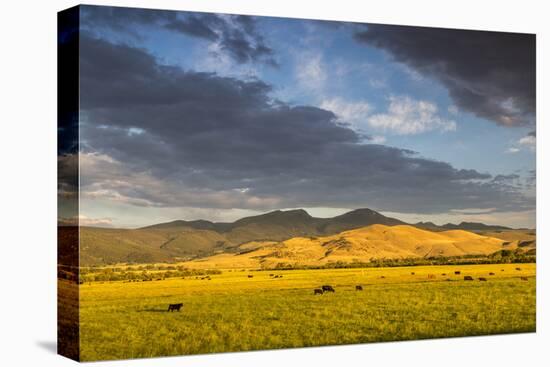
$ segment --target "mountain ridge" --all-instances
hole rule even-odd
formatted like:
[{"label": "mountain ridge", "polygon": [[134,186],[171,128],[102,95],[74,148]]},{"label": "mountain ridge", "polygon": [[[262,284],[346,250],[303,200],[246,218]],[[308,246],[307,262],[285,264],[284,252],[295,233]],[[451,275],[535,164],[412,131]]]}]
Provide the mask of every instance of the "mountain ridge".
[{"label": "mountain ridge", "polygon": [[[373,225],[399,226],[408,224],[395,218],[387,217],[369,208],[359,208],[331,218],[322,218],[312,217],[305,209],[278,210],[255,216],[244,217],[232,222],[213,222],[201,219],[192,221],[180,220],[171,221],[134,229],[126,229],[87,227],[81,227],[81,263],[86,264],[101,264],[123,262],[157,262],[206,257],[216,253],[234,253],[242,251],[241,245],[247,244],[249,250],[266,242],[279,243],[293,238],[308,237],[326,237],[343,232]],[[419,225],[412,226],[437,232],[461,228],[447,228],[424,222],[434,228],[423,228]],[[494,227],[483,225],[495,231],[501,230],[502,226]],[[465,221],[465,225],[473,226]]]}]

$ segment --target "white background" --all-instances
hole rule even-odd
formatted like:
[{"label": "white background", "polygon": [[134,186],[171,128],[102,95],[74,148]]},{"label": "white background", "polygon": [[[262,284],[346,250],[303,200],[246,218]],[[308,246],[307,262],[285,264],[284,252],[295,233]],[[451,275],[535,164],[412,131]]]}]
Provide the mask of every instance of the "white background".
[{"label": "white background", "polygon": [[[48,0],[35,2],[10,0],[2,1],[0,43],[0,114],[0,366],[64,366],[76,363],[55,354],[56,324],[56,61],[56,12],[78,3],[72,1]],[[537,136],[538,142],[537,196],[538,202],[538,275],[537,334],[463,338],[261,352],[233,353],[204,356],[178,357],[116,362],[100,362],[93,366],[254,366],[353,365],[370,366],[376,364],[409,366],[541,366],[550,363],[548,350],[550,343],[549,333],[548,244],[548,196],[541,188],[549,188],[548,169],[548,138],[545,127],[548,109],[543,102],[550,100],[548,63],[550,31],[546,1],[484,1],[456,0],[452,1],[392,0],[351,1],[249,0],[114,1],[87,1],[91,4],[117,5],[325,19],[537,33],[538,97]]]}]

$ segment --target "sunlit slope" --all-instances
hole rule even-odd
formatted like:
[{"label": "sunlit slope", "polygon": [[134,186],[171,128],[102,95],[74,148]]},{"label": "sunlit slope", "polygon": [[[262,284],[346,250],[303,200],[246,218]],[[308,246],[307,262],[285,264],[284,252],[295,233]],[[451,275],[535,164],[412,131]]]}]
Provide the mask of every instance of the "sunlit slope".
[{"label": "sunlit slope", "polygon": [[[336,235],[320,237],[296,237],[288,240],[275,243],[271,242],[254,250],[245,251],[238,254],[226,254],[187,263],[192,266],[207,267],[213,265],[217,267],[231,267],[232,260],[240,264],[247,263],[270,267],[275,266],[279,263],[313,265],[321,265],[330,262],[342,261],[346,262],[357,261],[367,262],[373,259],[379,259],[416,258],[438,256],[453,256],[490,254],[502,249],[504,240],[492,237],[484,236],[461,230],[454,230],[439,232],[435,232],[424,230],[408,225],[387,226],[379,224],[343,232]],[[258,246],[257,242],[254,247]]]}]

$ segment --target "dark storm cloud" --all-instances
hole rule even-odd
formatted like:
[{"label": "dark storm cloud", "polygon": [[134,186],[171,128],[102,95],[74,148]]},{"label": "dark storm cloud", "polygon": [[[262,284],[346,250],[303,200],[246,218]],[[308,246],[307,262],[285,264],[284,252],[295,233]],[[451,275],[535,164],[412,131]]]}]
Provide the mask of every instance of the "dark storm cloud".
[{"label": "dark storm cloud", "polygon": [[365,30],[356,32],[355,37],[358,41],[387,51],[398,61],[407,65],[425,76],[436,78],[447,88],[452,99],[457,106],[482,118],[488,119],[505,126],[516,126],[534,123],[535,109],[535,86],[536,80],[535,59],[535,35],[513,33],[459,30],[372,24]]},{"label": "dark storm cloud", "polygon": [[171,31],[202,39],[219,44],[221,48],[238,63],[257,62],[262,62],[272,66],[277,66],[273,51],[266,43],[264,39],[257,29],[255,18],[250,16],[213,14],[132,8],[115,7],[83,6],[82,23],[85,29],[93,30],[99,27],[125,32],[137,37],[141,37],[139,26],[159,26]]},{"label": "dark storm cloud", "polygon": [[461,208],[488,207],[504,210],[518,210],[532,205],[524,197],[508,186],[492,180],[490,175],[471,170],[457,169],[446,163],[425,159],[408,150],[366,143],[364,138],[338,120],[333,112],[311,106],[292,106],[269,98],[270,86],[259,80],[244,81],[208,73],[198,73],[160,64],[145,51],[127,46],[114,44],[82,34],[81,41],[81,103],[83,124],[81,138],[85,157],[81,174],[81,183],[87,195],[125,200],[138,205],[268,209],[304,206],[357,207],[366,206],[379,209],[406,212],[438,212]]}]

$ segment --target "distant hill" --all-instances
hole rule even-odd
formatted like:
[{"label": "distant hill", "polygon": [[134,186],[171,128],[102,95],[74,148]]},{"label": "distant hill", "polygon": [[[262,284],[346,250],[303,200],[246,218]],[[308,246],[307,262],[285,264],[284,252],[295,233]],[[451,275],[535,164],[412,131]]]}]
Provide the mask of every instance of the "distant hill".
[{"label": "distant hill", "polygon": [[487,225],[482,223],[476,222],[461,222],[460,224],[456,224],[448,223],[442,226],[443,228],[448,229],[459,229],[472,231],[503,230],[510,230],[511,228],[503,226],[495,225]]},{"label": "distant hill", "polygon": [[475,222],[462,222],[458,224],[448,223],[440,226],[435,224],[432,222],[419,222],[414,224],[415,227],[436,231],[456,229],[471,231],[476,231],[474,232],[483,231],[495,231],[502,230],[500,231],[512,230],[512,228],[498,225],[487,225],[483,223]]},{"label": "distant hill", "polygon": [[394,218],[387,217],[375,211],[366,208],[364,209],[357,209],[349,212],[329,219],[321,226],[323,234],[329,234],[338,233],[346,230],[363,227],[375,224],[380,224],[390,226],[406,224],[406,223]]},{"label": "distant hill", "polygon": [[[247,245],[247,252],[267,242],[277,243],[298,237],[325,237],[348,231],[373,225],[398,226],[407,224],[397,219],[388,217],[367,208],[354,210],[332,218],[315,218],[302,209],[283,211],[279,210],[260,215],[243,218],[231,223],[198,220],[190,221],[180,220],[157,224],[137,229],[112,229],[85,227],[80,228],[81,265],[97,265],[124,262],[133,262],[142,263],[201,258],[221,253],[230,254],[243,251],[242,245]],[[488,226],[481,223],[463,223],[456,225],[437,226],[429,222],[416,223],[416,227],[433,231],[444,231],[450,229],[464,229],[472,231],[497,231],[507,228],[500,226]]]},{"label": "distant hill", "polygon": [[244,251],[238,254],[229,254],[225,253],[186,263],[189,267],[232,267],[235,263],[239,266],[258,267],[275,267],[279,264],[304,265],[320,265],[337,261],[350,262],[354,261],[367,262],[376,259],[416,258],[442,256],[487,255],[503,249],[504,240],[480,235],[462,230],[453,230],[436,232],[420,229],[410,225],[402,225],[390,226],[378,224],[342,232],[335,235],[319,237],[297,237],[276,243],[268,243],[264,246],[260,246],[251,251]]}]

